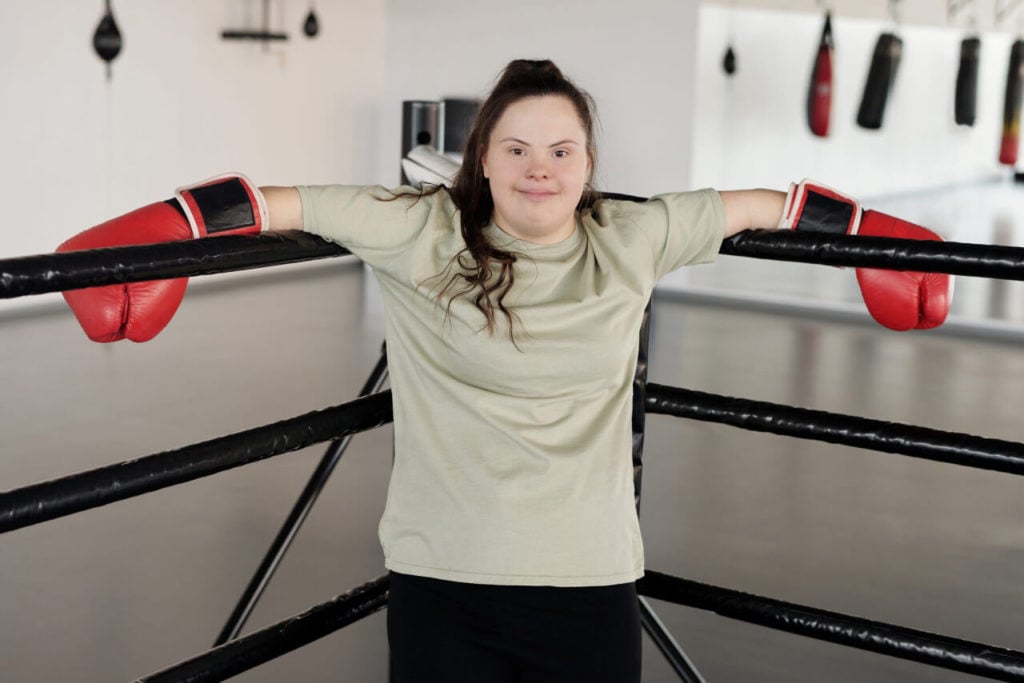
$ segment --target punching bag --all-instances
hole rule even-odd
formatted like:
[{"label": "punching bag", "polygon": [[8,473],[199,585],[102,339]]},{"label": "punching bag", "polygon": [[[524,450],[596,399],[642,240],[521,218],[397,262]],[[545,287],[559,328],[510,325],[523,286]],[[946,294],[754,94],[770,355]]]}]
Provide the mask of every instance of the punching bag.
[{"label": "punching bag", "polygon": [[807,117],[809,128],[814,135],[824,137],[828,135],[832,97],[832,67],[833,45],[830,17],[830,13],[826,13],[824,26],[812,71],[808,93],[807,108]]},{"label": "punching bag", "polygon": [[877,40],[856,121],[861,127],[869,129],[881,129],[888,96],[895,79],[900,61],[902,49],[902,40],[893,33],[882,33]]},{"label": "punching bag", "polygon": [[735,74],[737,67],[735,53],[731,44],[727,48],[723,58],[722,65],[724,71],[729,77]]},{"label": "punching bag", "polygon": [[106,64],[106,70],[108,81],[112,76],[111,63],[121,51],[123,46],[122,35],[111,10],[111,0],[105,0],[105,11],[93,35],[93,47],[95,52]]},{"label": "punching bag", "polygon": [[1016,164],[1018,152],[1022,89],[1022,69],[1024,69],[1024,41],[1017,39],[1012,46],[1008,68],[1005,94],[1002,133],[999,158],[1000,163],[1011,166]]},{"label": "punching bag", "polygon": [[955,94],[955,121],[957,125],[973,126],[976,119],[977,83],[980,54],[980,39],[976,37],[969,37],[961,41],[960,58],[956,81]]}]

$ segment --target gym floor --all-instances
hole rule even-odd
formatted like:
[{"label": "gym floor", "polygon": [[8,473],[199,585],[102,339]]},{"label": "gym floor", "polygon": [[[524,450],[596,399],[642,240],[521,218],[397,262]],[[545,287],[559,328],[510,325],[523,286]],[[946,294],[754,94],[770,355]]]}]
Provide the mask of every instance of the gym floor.
[{"label": "gym floor", "polygon": [[[648,567],[712,584],[998,646],[1024,650],[1024,481],[1008,475],[661,416],[648,417],[642,518]],[[251,273],[196,278],[174,322],[147,344],[92,345],[63,307],[43,305],[29,312],[0,309],[3,450],[0,479],[9,490],[235,432],[354,399],[378,357],[385,328],[373,280],[350,258]],[[663,384],[1011,440],[1022,440],[1017,406],[1024,405],[1024,357],[1019,284],[960,278],[951,325],[929,332],[896,333],[878,327],[860,311],[851,271],[722,256],[718,264],[693,267],[691,293],[661,292],[654,301],[650,379]],[[209,649],[324,449],[320,446],[7,534],[0,545],[0,655],[4,681],[132,681]],[[390,460],[390,427],[356,437],[249,622],[251,630],[292,616],[383,573],[375,526],[383,507]],[[976,678],[745,624],[702,611],[651,601],[656,610],[708,682],[955,682]],[[235,679],[242,681],[384,681],[387,655],[383,612]],[[947,239],[1020,245],[1016,188],[957,189],[954,211],[927,197],[890,201],[908,219],[936,226]],[[645,642],[645,683],[677,681],[655,648]],[[971,215],[972,235],[953,225],[971,205],[986,209]]]}]

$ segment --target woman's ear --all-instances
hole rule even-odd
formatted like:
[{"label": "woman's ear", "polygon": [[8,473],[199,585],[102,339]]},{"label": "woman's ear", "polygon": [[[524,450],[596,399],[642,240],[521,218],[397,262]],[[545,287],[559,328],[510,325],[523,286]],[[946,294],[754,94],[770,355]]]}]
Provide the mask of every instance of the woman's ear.
[{"label": "woman's ear", "polygon": [[487,151],[483,149],[480,149],[479,154],[480,163],[483,176],[485,179],[489,179],[489,173],[487,167]]}]

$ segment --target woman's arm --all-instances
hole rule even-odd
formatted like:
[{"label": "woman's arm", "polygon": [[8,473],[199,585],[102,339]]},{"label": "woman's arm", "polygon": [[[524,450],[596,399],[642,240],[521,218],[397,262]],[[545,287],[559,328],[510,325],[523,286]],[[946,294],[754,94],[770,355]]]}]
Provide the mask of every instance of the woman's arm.
[{"label": "woman's arm", "polygon": [[752,189],[754,190],[720,191],[725,210],[725,236],[729,237],[743,230],[756,228],[775,229],[781,220],[786,193],[767,189]]},{"label": "woman's arm", "polygon": [[265,199],[268,212],[268,218],[269,230],[294,230],[303,228],[302,206],[299,194],[295,187],[272,186],[260,187]]}]

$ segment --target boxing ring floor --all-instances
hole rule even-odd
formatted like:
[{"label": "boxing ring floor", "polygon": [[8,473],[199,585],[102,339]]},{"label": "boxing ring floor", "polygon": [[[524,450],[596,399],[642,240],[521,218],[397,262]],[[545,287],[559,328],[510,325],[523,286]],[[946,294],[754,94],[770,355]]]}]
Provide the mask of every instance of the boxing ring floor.
[{"label": "boxing ring floor", "polygon": [[[649,565],[662,571],[786,600],[1011,648],[1024,649],[1024,482],[1003,474],[654,415],[648,417],[642,516]],[[68,312],[0,316],[3,333],[0,482],[9,489],[242,430],[354,398],[379,354],[384,324],[368,277],[352,260],[332,262],[276,269],[252,276],[198,278],[172,325],[153,342],[102,346],[87,342]],[[317,447],[6,534],[0,547],[0,655],[4,681],[127,681],[208,649],[323,451]],[[732,308],[714,308],[659,295],[653,311],[650,380],[664,384],[1020,441],[1018,406],[1024,405],[1024,347],[938,333],[897,334],[864,322],[833,322]],[[249,629],[284,619],[379,574],[382,560],[376,538],[390,458],[390,426],[356,436],[250,621]],[[974,677],[757,627],[688,608],[651,601],[661,618],[708,681],[968,681]],[[379,614],[234,679],[241,681],[383,681],[386,669],[384,614]],[[645,642],[645,683],[678,680],[649,642]]]}]

